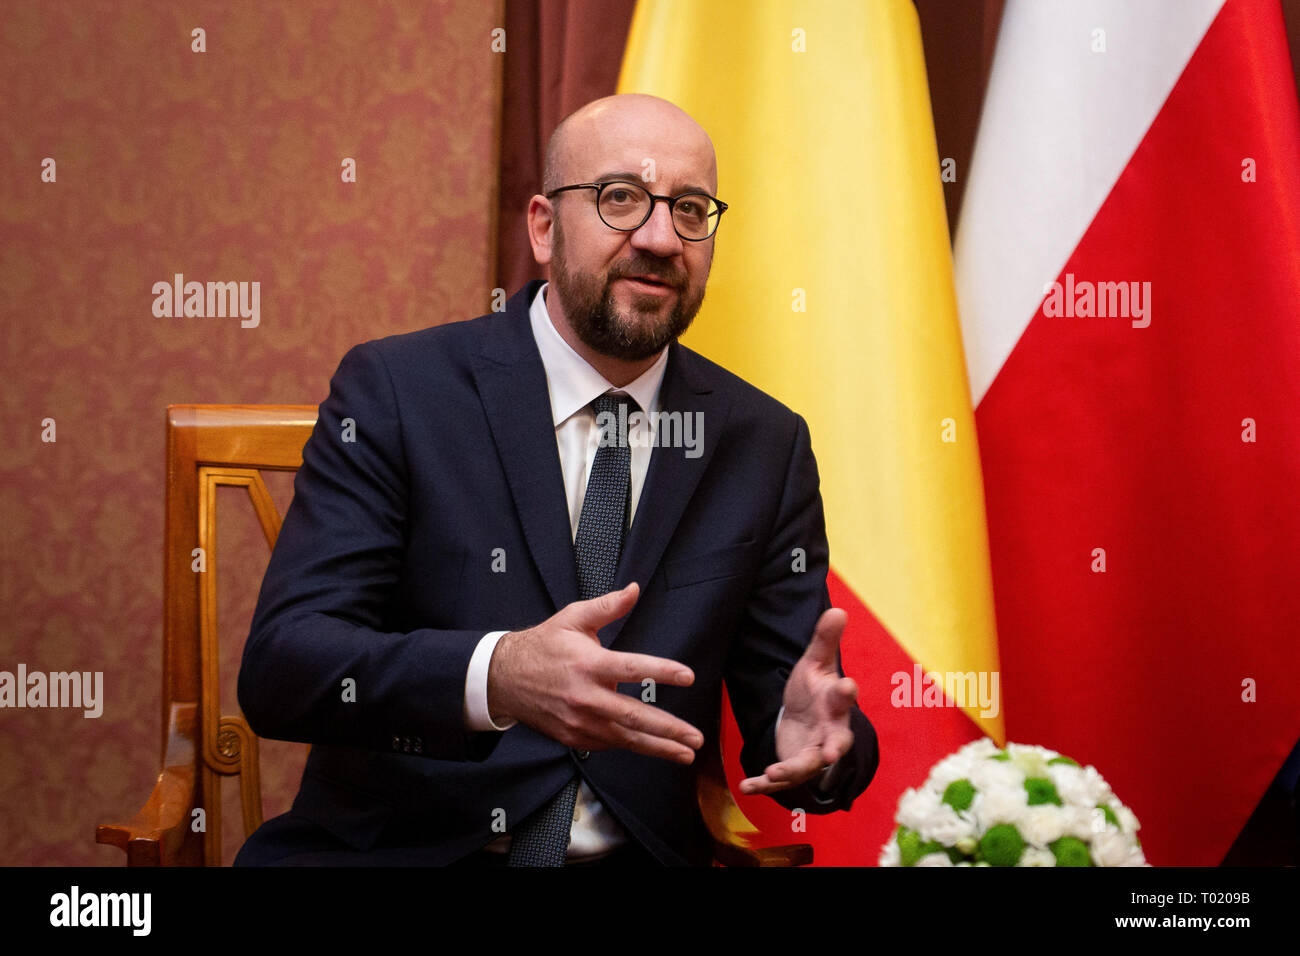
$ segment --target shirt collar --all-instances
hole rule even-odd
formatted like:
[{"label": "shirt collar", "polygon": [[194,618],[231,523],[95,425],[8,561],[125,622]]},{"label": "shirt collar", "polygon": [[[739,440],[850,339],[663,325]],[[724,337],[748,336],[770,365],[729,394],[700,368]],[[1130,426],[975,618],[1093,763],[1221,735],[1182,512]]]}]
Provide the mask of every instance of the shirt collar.
[{"label": "shirt collar", "polygon": [[645,412],[657,412],[659,393],[666,367],[668,348],[662,349],[656,361],[634,381],[620,389],[610,383],[566,342],[554,327],[545,304],[544,294],[549,283],[541,285],[530,306],[529,315],[532,332],[540,353],[547,380],[554,426],[558,426],[606,392],[615,391],[629,394]]}]

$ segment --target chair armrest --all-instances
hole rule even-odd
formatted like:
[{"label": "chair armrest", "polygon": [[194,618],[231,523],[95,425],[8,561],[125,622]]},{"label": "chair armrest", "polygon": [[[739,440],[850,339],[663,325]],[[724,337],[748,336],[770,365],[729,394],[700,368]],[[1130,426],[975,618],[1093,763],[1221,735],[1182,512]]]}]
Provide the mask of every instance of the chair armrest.
[{"label": "chair armrest", "polygon": [[719,865],[741,867],[790,867],[810,864],[813,859],[813,848],[808,843],[772,846],[757,846],[754,841],[760,832],[747,818],[736,802],[727,784],[721,756],[720,740],[718,746],[701,748],[701,762],[697,779],[697,800],[712,841],[714,859]]},{"label": "chair armrest", "polygon": [[170,865],[179,862],[186,839],[190,835],[191,815],[195,802],[196,767],[195,762],[195,704],[173,704],[169,722],[169,731],[164,764],[151,795],[136,816],[128,822],[99,824],[96,828],[96,843],[118,846],[126,853],[128,866],[151,866]]}]

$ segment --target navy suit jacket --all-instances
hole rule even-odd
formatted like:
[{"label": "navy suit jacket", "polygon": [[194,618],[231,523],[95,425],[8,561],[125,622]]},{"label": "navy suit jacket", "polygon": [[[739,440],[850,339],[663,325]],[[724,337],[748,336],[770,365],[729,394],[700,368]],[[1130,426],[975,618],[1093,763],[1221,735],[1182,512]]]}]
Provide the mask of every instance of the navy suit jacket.
[{"label": "navy suit jacket", "polygon": [[[708,864],[711,850],[695,798],[695,767],[615,749],[582,755],[520,723],[505,732],[470,732],[463,721],[464,684],[470,656],[485,631],[533,627],[578,597],[572,536],[543,366],[531,332],[527,310],[541,283],[532,282],[510,299],[504,312],[365,343],[344,356],[304,451],[293,498],[265,575],[238,679],[238,699],[250,726],[261,736],[313,743],[294,810],[358,852],[413,847],[417,860],[435,865],[459,859],[497,838],[501,816],[511,828],[552,796],[576,770],[630,834],[664,864]],[[700,729],[715,748],[724,680],[745,742],[740,761],[751,776],[775,761],[774,726],[787,678],[827,606],[828,550],[816,467],[803,418],[735,376],[674,341],[660,391],[662,411],[703,415],[703,452],[690,458],[685,448],[655,447],[614,586],[639,581],[642,595],[630,615],[603,628],[598,637],[606,647],[675,659],[694,669],[693,687],[656,687],[656,704]],[[851,713],[856,742],[829,799],[804,786],[774,795],[781,805],[819,814],[848,808],[876,771],[878,742],[871,724],[856,706]],[[805,554],[806,570],[796,571],[796,548]],[[628,683],[619,690],[639,697],[642,686]],[[355,700],[345,700],[348,679],[355,682]]]}]

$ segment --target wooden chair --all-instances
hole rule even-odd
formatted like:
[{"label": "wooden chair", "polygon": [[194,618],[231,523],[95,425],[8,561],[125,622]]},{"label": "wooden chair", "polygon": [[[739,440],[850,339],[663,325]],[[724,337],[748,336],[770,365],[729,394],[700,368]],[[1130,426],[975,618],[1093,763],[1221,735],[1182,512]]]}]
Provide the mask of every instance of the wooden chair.
[{"label": "wooden chair", "polygon": [[[145,805],[130,822],[101,824],[96,829],[96,842],[116,846],[125,851],[128,865],[219,865],[221,861],[221,782],[224,777],[238,777],[243,832],[246,837],[263,822],[257,738],[241,715],[220,713],[217,625],[217,558],[215,546],[217,488],[228,485],[246,489],[269,548],[274,546],[282,521],[261,472],[294,471],[301,465],[301,451],[316,422],[315,406],[267,405],[172,405],[167,411],[167,452],[162,713],[162,769]],[[726,783],[720,747],[702,755],[696,796],[714,845],[715,866],[794,866],[812,862],[812,847],[805,844],[771,847],[756,846],[758,831],[738,808]],[[194,548],[203,548],[206,572],[193,573]],[[205,827],[192,825],[201,808]]]}]

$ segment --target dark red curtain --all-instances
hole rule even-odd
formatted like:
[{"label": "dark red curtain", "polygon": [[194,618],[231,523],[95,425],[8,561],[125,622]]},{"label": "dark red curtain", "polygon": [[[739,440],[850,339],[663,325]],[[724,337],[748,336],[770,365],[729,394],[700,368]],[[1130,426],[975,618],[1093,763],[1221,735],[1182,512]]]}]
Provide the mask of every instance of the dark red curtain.
[{"label": "dark red curtain", "polygon": [[496,284],[510,294],[531,278],[544,277],[545,271],[534,262],[526,234],[526,210],[530,197],[539,190],[546,140],[559,121],[586,102],[614,93],[636,0],[506,0],[506,56],[503,69],[503,89],[500,140]]}]

